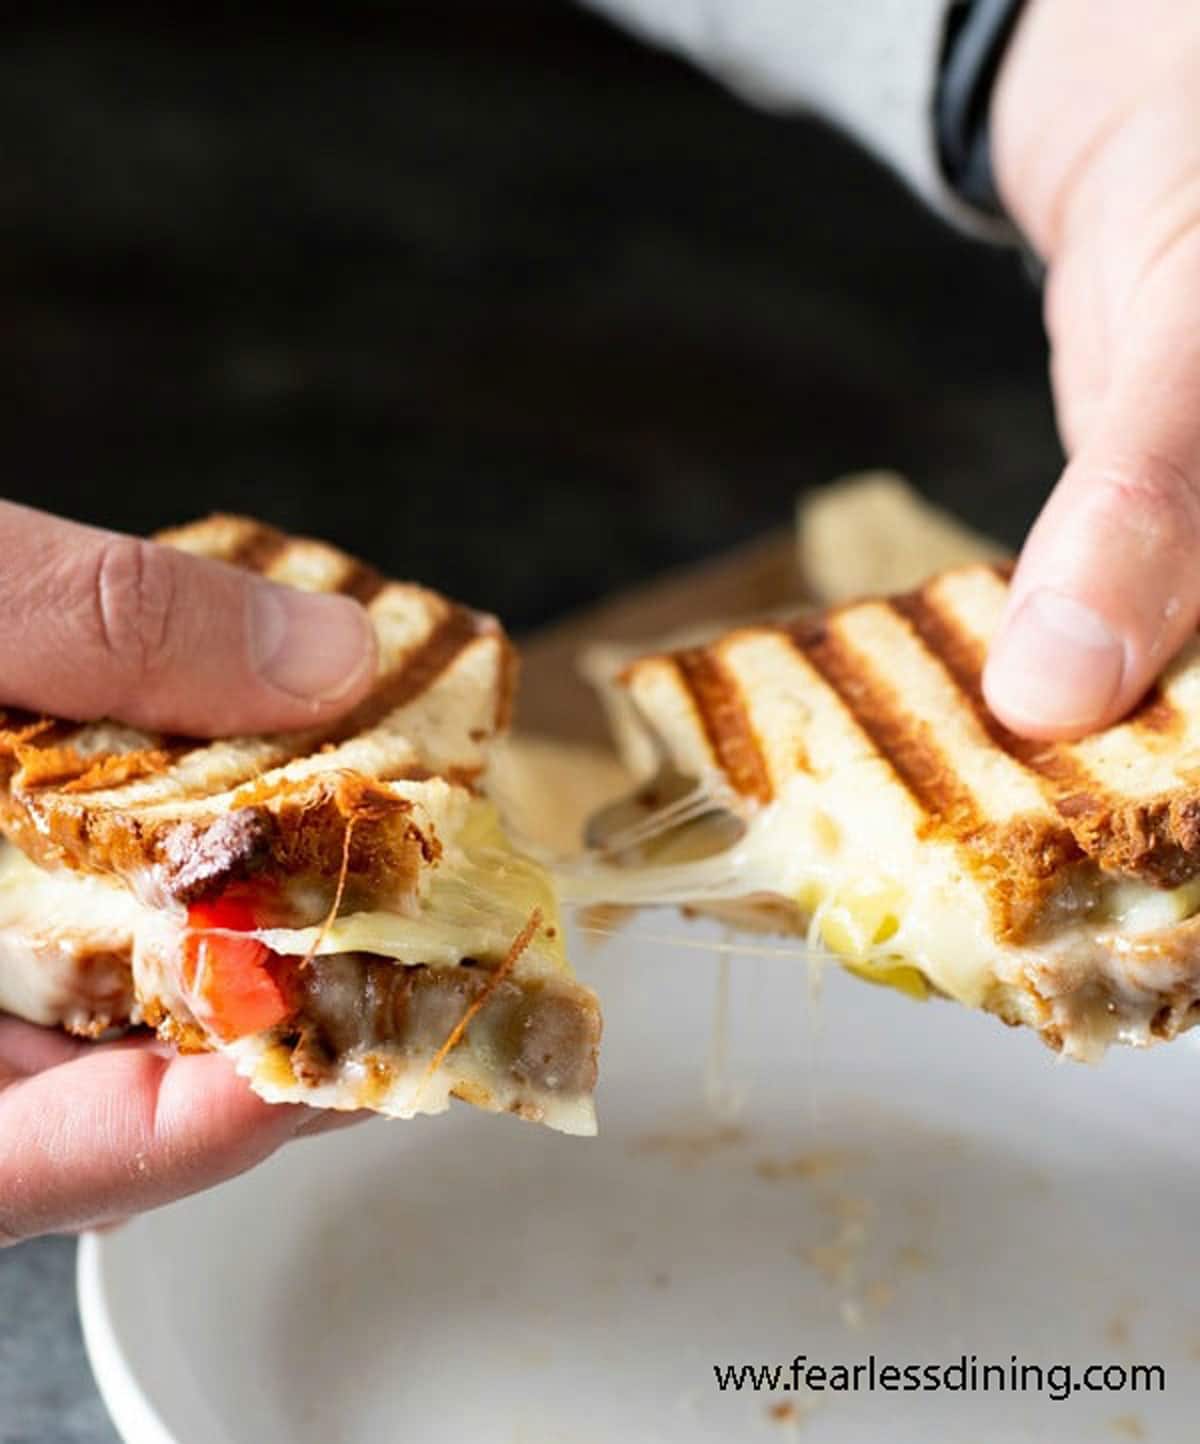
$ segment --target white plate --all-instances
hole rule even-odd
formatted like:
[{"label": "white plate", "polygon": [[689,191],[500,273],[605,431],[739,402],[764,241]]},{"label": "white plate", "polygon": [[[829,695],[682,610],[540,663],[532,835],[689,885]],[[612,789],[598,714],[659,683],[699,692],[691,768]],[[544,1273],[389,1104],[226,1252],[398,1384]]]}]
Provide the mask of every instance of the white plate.
[{"label": "white plate", "polygon": [[[682,925],[654,916],[597,950],[575,940],[580,972],[600,990],[607,1014],[598,1140],[577,1140],[461,1107],[439,1119],[370,1126],[295,1145],[254,1174],[81,1245],[80,1302],[89,1353],[108,1407],[128,1444],[248,1444],[406,1440],[512,1444],[802,1439],[808,1444],[1192,1439],[1200,1393],[1200,1295],[1194,1262],[1200,1229],[1200,1060],[1187,1042],[1141,1054],[1115,1053],[1098,1069],[1059,1063],[1031,1037],[946,1004],[919,1005],[831,971],[814,1011],[805,967],[797,959],[731,955],[728,1028],[719,1023],[719,961],[708,953],[653,944],[643,934]],[[1166,1392],[1076,1393],[988,1392],[720,1392],[713,1364],[787,1362],[799,1353],[820,1364],[951,1364],[964,1354],[992,1364],[1162,1364]],[[710,1054],[728,1043],[717,1111],[744,1091],[738,1123],[721,1122],[711,1107]]]}]

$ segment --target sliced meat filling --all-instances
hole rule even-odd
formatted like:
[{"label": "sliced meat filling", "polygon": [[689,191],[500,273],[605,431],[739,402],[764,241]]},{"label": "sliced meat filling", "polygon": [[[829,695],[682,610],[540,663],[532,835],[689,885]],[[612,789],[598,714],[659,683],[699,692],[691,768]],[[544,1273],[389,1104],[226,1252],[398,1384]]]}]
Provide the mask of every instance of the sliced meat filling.
[{"label": "sliced meat filling", "polygon": [[[304,1081],[315,1084],[331,1079],[342,1059],[374,1053],[418,1059],[433,1058],[492,982],[491,969],[468,959],[452,968],[406,965],[365,953],[320,955],[293,974],[290,984],[293,1017],[282,1029],[280,1041],[290,1047],[293,1071]],[[567,1095],[588,1095],[595,1086],[601,1022],[596,1002],[590,993],[567,980],[508,979],[495,986],[470,1021],[459,1047],[470,1050],[492,1070],[536,1091]]]}]

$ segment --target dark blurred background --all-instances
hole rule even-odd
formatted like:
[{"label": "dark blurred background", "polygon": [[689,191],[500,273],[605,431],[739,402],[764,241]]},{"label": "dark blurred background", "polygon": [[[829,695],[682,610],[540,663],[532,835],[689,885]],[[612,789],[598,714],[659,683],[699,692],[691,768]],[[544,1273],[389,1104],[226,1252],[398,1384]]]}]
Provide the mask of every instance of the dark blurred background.
[{"label": "dark blurred background", "polygon": [[1016,543],[1059,462],[1045,382],[1038,297],[1014,254],[972,244],[938,223],[873,162],[816,123],[757,114],[682,64],[645,48],[563,0],[443,0],[442,4],[212,7],[34,6],[10,20],[0,62],[3,445],[7,496],[138,532],[217,508],[239,509],[338,541],[398,574],[414,576],[498,611],[519,631],[666,566],[708,555],[788,519],[795,492],[852,468],[894,465],[972,521]]}]

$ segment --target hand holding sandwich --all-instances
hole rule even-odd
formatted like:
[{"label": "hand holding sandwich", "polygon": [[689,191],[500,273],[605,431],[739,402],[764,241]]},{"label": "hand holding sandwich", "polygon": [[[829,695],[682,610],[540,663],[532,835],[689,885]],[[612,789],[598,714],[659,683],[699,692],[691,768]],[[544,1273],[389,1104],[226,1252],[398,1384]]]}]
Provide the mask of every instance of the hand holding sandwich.
[{"label": "hand holding sandwich", "polygon": [[[340,714],[369,691],[375,672],[375,639],[363,609],[347,598],[309,595],[269,583],[249,572],[0,502],[0,679],[0,703],[77,719],[107,715],[136,725],[205,736],[302,727]],[[0,1245],[33,1235],[94,1224],[159,1205],[242,1172],[323,1118],[306,1108],[261,1102],[219,1055],[180,1056],[154,1041],[130,1040],[99,1046],[0,1016]]]},{"label": "hand holding sandwich", "polygon": [[1048,267],[1045,305],[1057,415],[1070,462],[1026,544],[1012,589],[1007,626],[993,648],[985,684],[989,704],[1013,729],[1034,737],[1073,736],[1106,725],[1126,713],[1197,624],[1200,607],[1200,129],[1200,8],[1170,0],[1134,5],[1083,0],[1029,0],[1002,67],[992,105],[993,154],[1000,190],[1009,210]]}]

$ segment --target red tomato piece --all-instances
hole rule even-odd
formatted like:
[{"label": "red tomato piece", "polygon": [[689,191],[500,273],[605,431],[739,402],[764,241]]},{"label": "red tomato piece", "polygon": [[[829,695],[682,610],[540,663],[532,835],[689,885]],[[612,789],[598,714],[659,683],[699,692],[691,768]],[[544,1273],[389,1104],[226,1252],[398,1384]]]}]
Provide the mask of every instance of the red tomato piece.
[{"label": "red tomato piece", "polygon": [[234,895],[224,895],[215,899],[191,904],[188,908],[188,927],[196,929],[225,929],[237,931],[249,931],[256,927],[256,917],[251,901],[247,898]]},{"label": "red tomato piece", "polygon": [[286,1019],[291,1010],[281,986],[270,966],[279,957],[258,939],[198,931],[212,929],[247,931],[256,925],[251,905],[242,898],[221,898],[208,902],[192,904],[188,910],[188,928],[198,930],[187,937],[183,961],[184,983],[195,988],[206,1005],[206,1021],[224,1042],[269,1029]]}]

